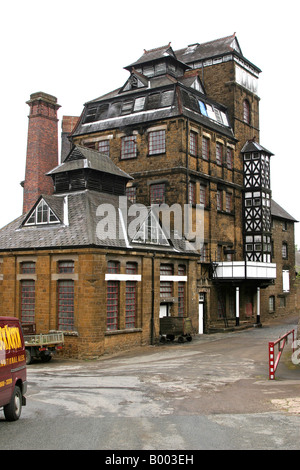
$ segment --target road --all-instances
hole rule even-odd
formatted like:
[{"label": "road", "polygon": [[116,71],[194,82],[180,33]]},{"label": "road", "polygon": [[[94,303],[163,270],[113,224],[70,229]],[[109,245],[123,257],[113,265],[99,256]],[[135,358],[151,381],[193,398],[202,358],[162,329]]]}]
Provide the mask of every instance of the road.
[{"label": "road", "polygon": [[46,364],[36,362],[28,367],[28,381],[27,406],[23,408],[22,415],[18,422],[8,424],[0,411],[0,450],[22,449],[31,450],[43,449],[72,450],[221,450],[225,449],[240,450],[255,449],[259,450],[300,449],[300,365],[295,365],[290,361],[291,343],[287,347],[277,370],[275,382],[268,379],[268,342],[274,340],[291,329],[297,327],[298,318],[291,318],[283,322],[236,332],[194,336],[193,342],[180,344],[176,342],[140,348],[130,352],[90,361],[65,360],[57,358]]}]

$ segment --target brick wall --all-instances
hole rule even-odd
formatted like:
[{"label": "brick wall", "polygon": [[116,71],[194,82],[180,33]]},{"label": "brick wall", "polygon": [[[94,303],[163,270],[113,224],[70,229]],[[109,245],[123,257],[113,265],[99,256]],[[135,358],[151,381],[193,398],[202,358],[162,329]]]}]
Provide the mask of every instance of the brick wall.
[{"label": "brick wall", "polygon": [[[196,263],[191,256],[178,259],[176,255],[166,256],[162,255],[153,257],[150,253],[146,254],[135,252],[128,254],[119,250],[113,250],[108,253],[104,250],[81,249],[83,250],[57,250],[52,252],[32,251],[12,254],[6,253],[1,254],[0,291],[0,315],[21,317],[21,281],[30,279],[35,281],[35,320],[37,333],[44,333],[58,329],[58,281],[70,279],[74,281],[74,330],[65,332],[65,346],[62,354],[67,357],[88,358],[98,357],[105,353],[111,353],[147,344],[156,343],[159,339],[160,283],[160,263],[171,263],[174,267],[174,274],[178,273],[178,264],[185,264],[188,280],[185,286],[185,312],[191,317],[194,327],[198,328],[198,301],[196,293]],[[119,326],[117,330],[107,331],[107,283],[105,276],[109,259],[120,261],[120,274],[126,273],[126,262],[136,262],[141,279],[137,284],[136,307],[136,328],[125,330],[125,281],[119,281]],[[74,262],[74,274],[59,274],[58,263],[66,260]],[[173,298],[170,306],[173,315],[178,315],[178,289],[177,282],[173,282]],[[35,262],[35,273],[22,275],[21,264],[27,261]],[[152,266],[154,275],[154,297],[152,297]]]},{"label": "brick wall", "polygon": [[[295,266],[295,255],[294,232],[294,223],[278,218],[273,218],[272,236],[273,244],[273,255],[272,262],[276,262],[276,279],[274,284],[263,291],[261,296],[262,308],[262,315],[266,318],[273,318],[295,312],[297,311],[298,304],[298,293],[299,287],[296,281]],[[290,292],[283,292],[283,270],[288,270],[289,272]],[[269,305],[269,297],[274,295],[275,305],[275,309],[270,312]],[[282,244],[286,242],[287,248],[287,256],[285,259],[282,254]]]}]

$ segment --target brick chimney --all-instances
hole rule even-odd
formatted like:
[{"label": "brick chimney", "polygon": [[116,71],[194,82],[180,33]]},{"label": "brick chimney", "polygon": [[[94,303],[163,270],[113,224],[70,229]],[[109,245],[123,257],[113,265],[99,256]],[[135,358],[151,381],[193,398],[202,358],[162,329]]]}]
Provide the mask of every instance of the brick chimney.
[{"label": "brick chimney", "polygon": [[61,107],[57,103],[57,98],[51,95],[41,92],[30,94],[30,100],[26,102],[30,108],[28,128],[28,133],[26,163],[25,180],[22,184],[23,188],[23,213],[26,213],[34,204],[41,194],[45,194],[49,195],[53,193],[53,184],[52,179],[45,174],[58,165],[58,125],[57,110]]}]

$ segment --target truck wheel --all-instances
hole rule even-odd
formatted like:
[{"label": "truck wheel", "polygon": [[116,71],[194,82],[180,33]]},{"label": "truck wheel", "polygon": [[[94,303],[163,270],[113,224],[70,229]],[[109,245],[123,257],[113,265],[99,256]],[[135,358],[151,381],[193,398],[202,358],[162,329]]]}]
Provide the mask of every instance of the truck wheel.
[{"label": "truck wheel", "polygon": [[28,365],[32,363],[32,358],[31,351],[28,349],[26,349],[26,364]]},{"label": "truck wheel", "polygon": [[41,357],[41,361],[44,363],[49,362],[52,358],[52,356],[50,355],[42,355]]},{"label": "truck wheel", "polygon": [[20,388],[17,386],[15,386],[11,399],[10,403],[8,405],[4,406],[4,414],[7,421],[14,421],[18,420],[21,414],[22,406],[22,394]]}]

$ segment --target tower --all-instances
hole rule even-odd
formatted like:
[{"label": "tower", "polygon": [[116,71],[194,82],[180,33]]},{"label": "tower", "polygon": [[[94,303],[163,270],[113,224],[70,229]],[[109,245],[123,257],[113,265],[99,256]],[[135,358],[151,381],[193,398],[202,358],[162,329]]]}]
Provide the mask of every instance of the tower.
[{"label": "tower", "polygon": [[270,178],[270,158],[273,154],[252,139],[244,145],[241,152],[243,157],[244,172],[244,186],[243,203],[245,260],[250,261],[271,263],[271,201]]},{"label": "tower", "polygon": [[235,136],[238,140],[236,151],[238,155],[245,142],[255,137],[259,142],[259,110],[258,81],[261,70],[244,56],[235,33],[233,35],[205,43],[191,45],[186,48],[176,52],[177,57],[182,61],[194,69],[198,69],[207,95],[213,99],[227,107],[231,127],[233,128]]},{"label": "tower", "polygon": [[41,194],[49,195],[53,193],[53,184],[51,178],[45,174],[58,165],[58,147],[57,110],[61,107],[57,103],[56,97],[42,92],[38,92],[30,95],[30,100],[26,102],[30,108],[28,128],[28,133],[26,163],[25,180],[22,184],[24,189],[23,196],[23,213],[26,213],[33,205]]}]

